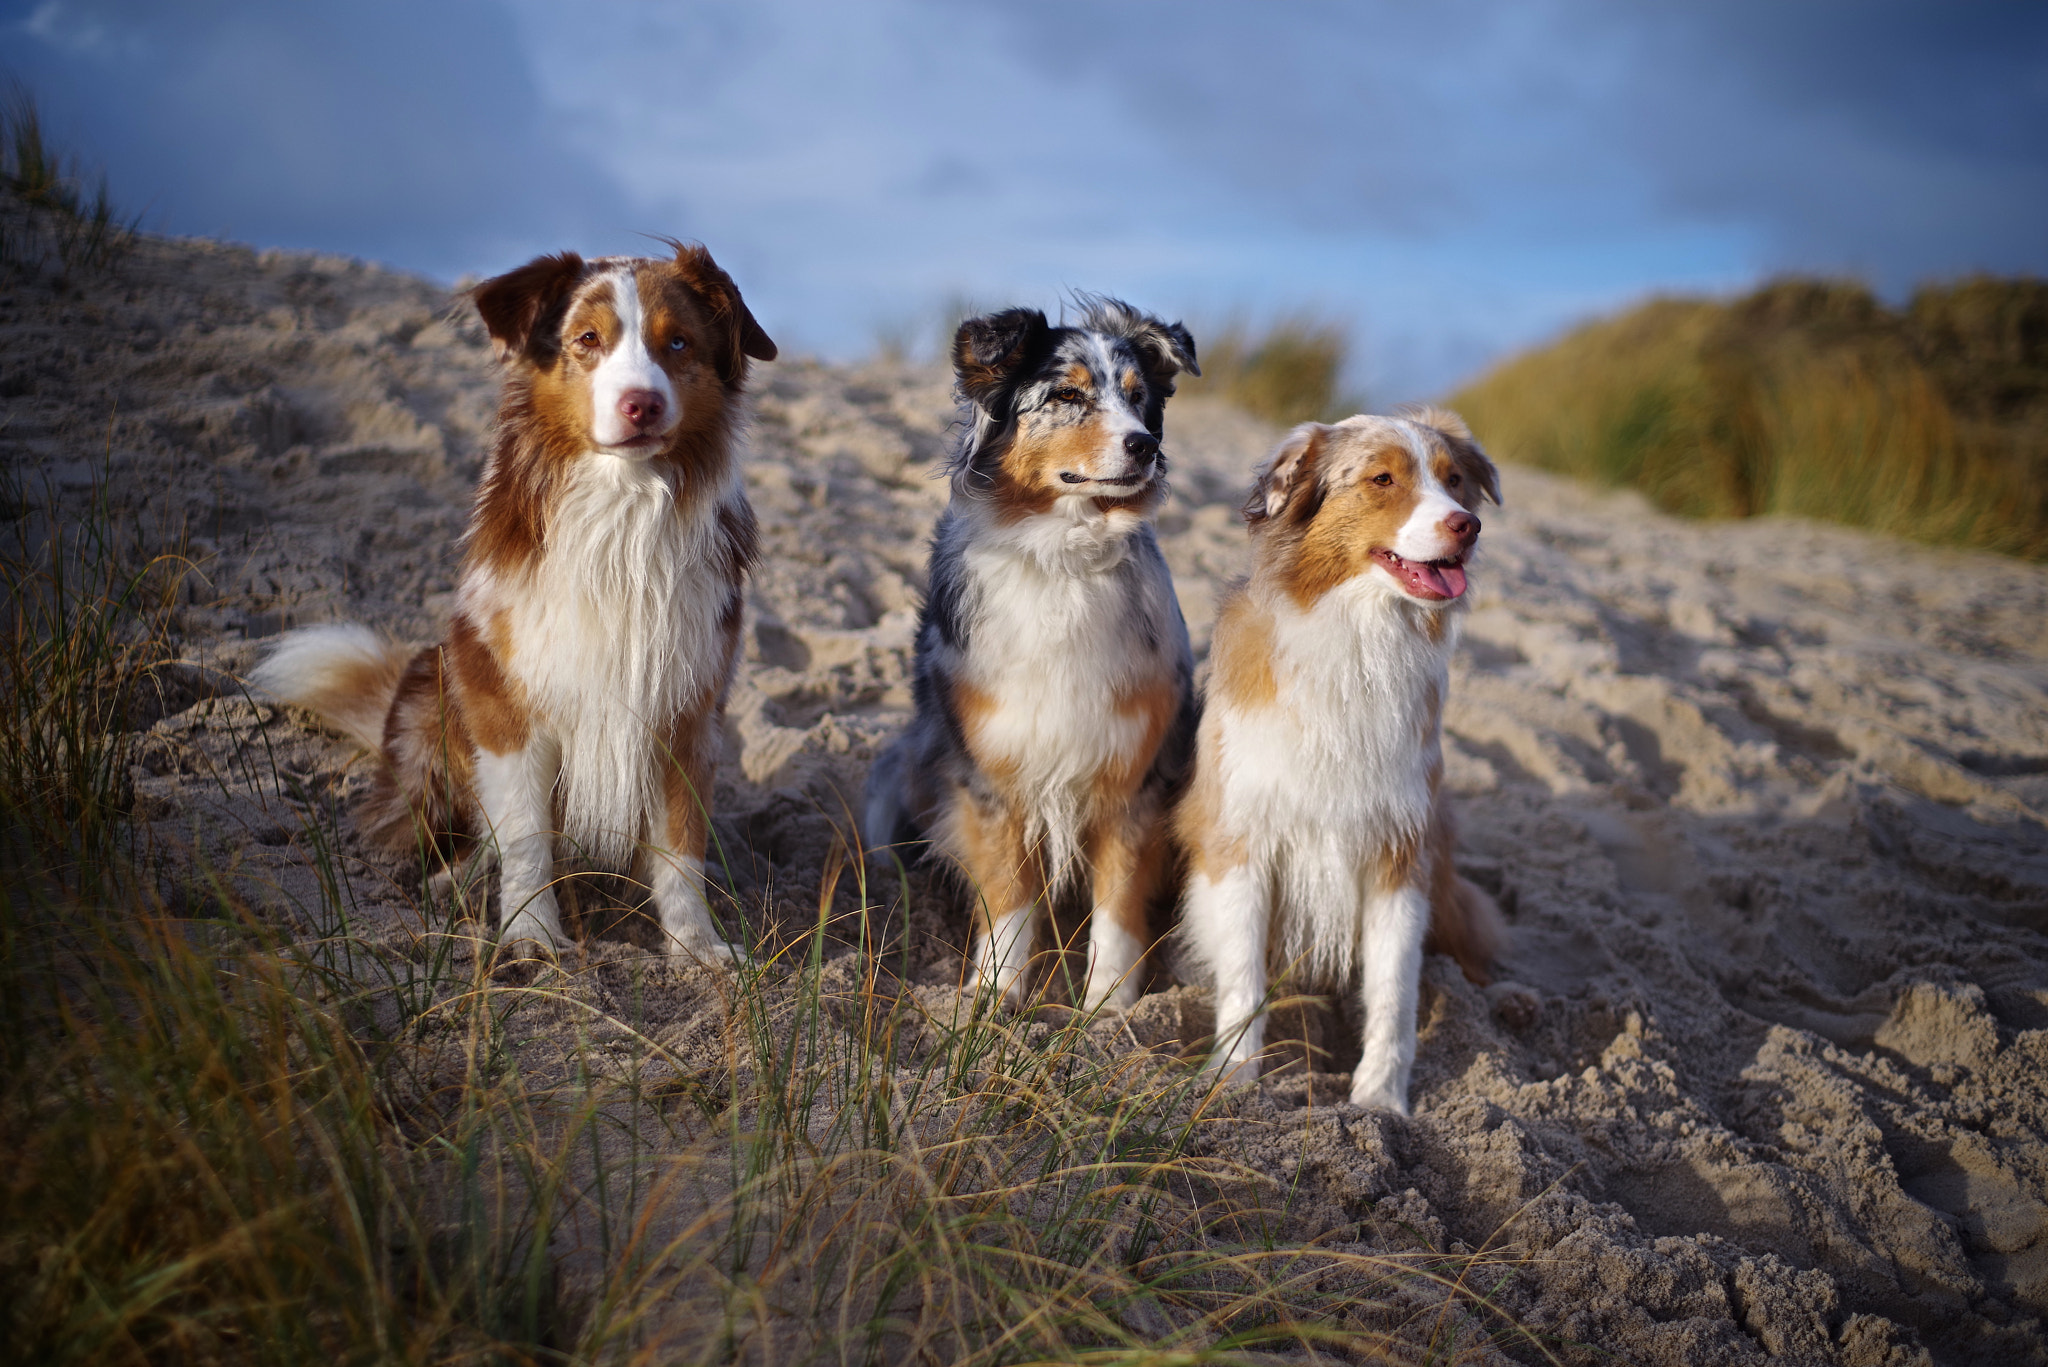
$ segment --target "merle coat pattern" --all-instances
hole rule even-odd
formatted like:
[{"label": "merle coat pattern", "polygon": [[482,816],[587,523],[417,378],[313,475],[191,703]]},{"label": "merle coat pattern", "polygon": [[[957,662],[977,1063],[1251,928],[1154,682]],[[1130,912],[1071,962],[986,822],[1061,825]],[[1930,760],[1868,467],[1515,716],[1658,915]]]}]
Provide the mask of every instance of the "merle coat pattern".
[{"label": "merle coat pattern", "polygon": [[1165,496],[1164,408],[1180,371],[1198,372],[1190,334],[1111,299],[1086,298],[1075,326],[1052,326],[1040,311],[1016,308],[963,322],[953,343],[957,383],[970,423],[951,469],[953,496],[934,533],[914,672],[915,719],[877,761],[869,781],[865,829],[871,846],[924,838],[959,870],[974,893],[974,963],[979,977],[1015,1003],[1026,991],[1040,908],[1070,886],[1092,893],[1085,1007],[1131,1005],[1140,990],[1143,959],[1163,928],[1152,923],[1173,879],[1165,816],[1184,778],[1197,717],[1188,634],[1150,520]]}]

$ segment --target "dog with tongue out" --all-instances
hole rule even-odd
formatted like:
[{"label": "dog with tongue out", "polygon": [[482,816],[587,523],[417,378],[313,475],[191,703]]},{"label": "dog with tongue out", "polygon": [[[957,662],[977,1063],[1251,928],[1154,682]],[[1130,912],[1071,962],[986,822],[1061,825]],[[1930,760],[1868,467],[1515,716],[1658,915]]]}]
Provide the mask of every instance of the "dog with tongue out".
[{"label": "dog with tongue out", "polygon": [[1211,672],[1192,780],[1176,811],[1176,828],[1189,862],[1182,929],[1188,957],[1214,982],[1217,1032],[1209,1066],[1234,1081],[1258,1076],[1269,983],[1283,973],[1294,988],[1356,991],[1363,1036],[1350,1099],[1406,1115],[1422,954],[1450,952],[1471,981],[1484,983],[1506,931],[1493,901],[1454,870],[1452,820],[1442,793],[1442,722],[1450,658],[1465,608],[1483,501],[1500,502],[1499,474],[1459,416],[1435,407],[1297,426],[1260,466],[1246,508],[1254,570],[1221,604],[1211,643]]}]

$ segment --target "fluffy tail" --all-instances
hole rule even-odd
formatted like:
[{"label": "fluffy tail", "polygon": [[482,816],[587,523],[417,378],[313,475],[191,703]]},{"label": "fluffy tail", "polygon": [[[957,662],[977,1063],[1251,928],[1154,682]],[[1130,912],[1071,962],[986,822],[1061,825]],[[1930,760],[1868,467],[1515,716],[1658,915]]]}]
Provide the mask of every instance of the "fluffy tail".
[{"label": "fluffy tail", "polygon": [[1508,933],[1504,917],[1491,896],[1463,877],[1453,876],[1448,896],[1433,898],[1431,925],[1425,947],[1428,952],[1449,953],[1458,963],[1467,980],[1482,987],[1491,981],[1491,965],[1506,944]]},{"label": "fluffy tail", "polygon": [[358,624],[340,623],[301,628],[284,635],[251,674],[250,683],[279,699],[314,711],[374,754],[383,748],[387,717],[412,651]]}]

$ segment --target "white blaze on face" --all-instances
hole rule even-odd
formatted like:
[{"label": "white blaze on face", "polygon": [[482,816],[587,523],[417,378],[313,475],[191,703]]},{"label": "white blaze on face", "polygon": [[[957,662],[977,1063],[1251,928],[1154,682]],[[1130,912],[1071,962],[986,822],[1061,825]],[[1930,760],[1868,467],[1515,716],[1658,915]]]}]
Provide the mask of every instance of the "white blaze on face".
[{"label": "white blaze on face", "polygon": [[[594,441],[601,447],[616,447],[638,438],[666,438],[681,418],[673,383],[652,352],[654,346],[666,346],[667,339],[650,339],[647,335],[647,322],[634,273],[629,266],[610,272],[609,281],[618,330],[603,358],[591,373]],[[621,410],[621,399],[635,390],[656,395],[662,407],[660,420],[644,428],[636,427]]]},{"label": "white blaze on face", "polygon": [[1459,539],[1444,526],[1446,518],[1466,510],[1450,494],[1435,473],[1428,445],[1410,436],[1407,443],[1414,458],[1416,473],[1416,501],[1409,515],[1402,524],[1390,549],[1405,560],[1432,561],[1454,558],[1460,554]]},{"label": "white blaze on face", "polygon": [[[1123,368],[1111,338],[1087,333],[1085,359],[1080,362],[1089,371],[1095,390],[1095,404],[1088,420],[1093,437],[1080,462],[1070,472],[1110,485],[1128,485],[1144,478],[1144,469],[1123,447],[1126,436],[1148,432],[1143,420],[1119,382]],[[1091,496],[1100,491],[1086,487],[1073,490],[1078,496]]]},{"label": "white blaze on face", "polygon": [[1109,339],[1098,334],[1090,337],[1093,359],[1092,371],[1102,379],[1101,405],[1104,415],[1102,424],[1115,457],[1123,458],[1122,440],[1127,435],[1147,432],[1143,419],[1120,382],[1124,367]]}]

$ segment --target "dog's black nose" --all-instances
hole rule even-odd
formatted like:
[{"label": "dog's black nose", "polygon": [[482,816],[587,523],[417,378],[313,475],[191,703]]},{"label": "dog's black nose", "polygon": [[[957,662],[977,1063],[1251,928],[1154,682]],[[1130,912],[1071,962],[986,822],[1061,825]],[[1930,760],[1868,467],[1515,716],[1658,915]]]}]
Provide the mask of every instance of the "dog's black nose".
[{"label": "dog's black nose", "polygon": [[1137,432],[1126,435],[1123,440],[1123,447],[1127,454],[1136,459],[1147,460],[1157,456],[1160,448],[1159,440],[1148,433]]}]

